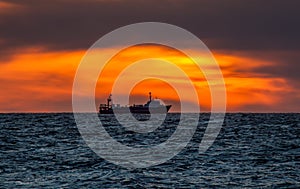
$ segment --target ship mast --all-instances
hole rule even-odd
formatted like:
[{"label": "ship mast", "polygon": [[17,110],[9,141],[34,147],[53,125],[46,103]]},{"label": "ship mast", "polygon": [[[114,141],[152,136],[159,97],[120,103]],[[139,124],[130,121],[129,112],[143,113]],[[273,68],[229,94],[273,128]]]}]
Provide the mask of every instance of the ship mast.
[{"label": "ship mast", "polygon": [[149,100],[151,103],[152,99],[151,92],[149,92]]},{"label": "ship mast", "polygon": [[112,101],[112,97],[111,99],[112,95],[110,94],[107,100],[107,106],[109,109],[110,106],[110,102]]}]

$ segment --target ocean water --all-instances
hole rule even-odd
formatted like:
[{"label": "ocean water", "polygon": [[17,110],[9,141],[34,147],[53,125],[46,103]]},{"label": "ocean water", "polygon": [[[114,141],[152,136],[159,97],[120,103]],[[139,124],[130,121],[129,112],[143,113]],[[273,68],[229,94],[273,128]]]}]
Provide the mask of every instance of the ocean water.
[{"label": "ocean water", "polygon": [[[139,169],[128,169],[113,164],[98,156],[90,149],[82,138],[75,123],[72,113],[60,113],[58,114],[0,114],[0,188],[157,188],[161,187],[166,188],[300,188],[300,114],[227,114],[222,128],[217,138],[211,147],[203,154],[198,154],[198,148],[209,119],[209,114],[201,114],[197,130],[189,143],[181,152],[165,163],[151,167]],[[146,133],[138,134],[121,127],[109,116],[100,117],[108,133],[116,140],[125,145],[136,147],[156,145],[167,140],[174,133],[180,114],[168,114],[164,124],[152,133]]]}]

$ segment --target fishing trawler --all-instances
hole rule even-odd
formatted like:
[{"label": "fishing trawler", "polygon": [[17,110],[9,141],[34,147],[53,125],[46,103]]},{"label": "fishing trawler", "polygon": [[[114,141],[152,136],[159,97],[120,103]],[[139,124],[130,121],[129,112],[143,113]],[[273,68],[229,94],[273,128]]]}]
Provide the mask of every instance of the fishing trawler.
[{"label": "fishing trawler", "polygon": [[105,104],[100,104],[99,109],[99,113],[101,114],[105,114],[124,113],[141,114],[160,113],[167,113],[171,107],[172,105],[162,105],[158,99],[152,99],[152,96],[150,91],[149,94],[149,102],[148,100],[146,104],[140,104],[136,105],[136,104],[131,105],[128,107],[124,106],[120,106],[120,104],[113,104],[112,101],[112,95],[109,95],[108,99],[107,97],[107,103]]}]

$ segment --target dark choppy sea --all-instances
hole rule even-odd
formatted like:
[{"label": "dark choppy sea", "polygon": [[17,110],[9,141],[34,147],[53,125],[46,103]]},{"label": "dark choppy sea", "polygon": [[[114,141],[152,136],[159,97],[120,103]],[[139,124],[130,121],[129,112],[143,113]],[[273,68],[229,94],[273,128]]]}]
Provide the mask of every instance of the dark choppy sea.
[{"label": "dark choppy sea", "polygon": [[[156,188],[160,187],[167,188],[300,188],[300,114],[227,114],[222,129],[214,143],[204,154],[199,155],[198,148],[209,118],[209,114],[202,114],[197,130],[192,139],[183,151],[168,161],[160,165],[141,169],[126,169],[110,163],[98,156],[87,146],[79,133],[74,120],[73,114],[62,113],[58,114],[0,114],[0,188]],[[121,129],[116,129],[116,125],[109,123],[109,116],[101,119],[106,121],[106,130],[117,140],[129,146],[150,144],[154,145],[165,140],[174,132],[173,128],[159,129],[148,135],[142,134],[138,135]],[[170,114],[167,118],[167,126],[175,123],[177,114]]]}]

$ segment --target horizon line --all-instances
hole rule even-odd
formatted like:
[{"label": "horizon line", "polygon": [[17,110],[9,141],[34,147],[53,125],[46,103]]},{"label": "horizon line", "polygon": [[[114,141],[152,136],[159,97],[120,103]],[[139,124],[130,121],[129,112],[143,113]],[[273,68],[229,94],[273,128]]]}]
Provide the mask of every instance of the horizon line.
[{"label": "horizon line", "polygon": [[[61,114],[66,113],[70,114],[72,113],[74,114],[75,112],[69,111],[52,111],[46,112],[30,111],[26,112],[28,111],[19,112],[18,111],[14,112],[0,112],[0,114],[56,114],[54,113]],[[283,114],[281,113],[287,114],[291,114],[300,113],[300,112],[268,112],[270,111],[262,112],[258,112],[252,111],[254,112],[248,111],[229,111],[225,112],[222,113],[226,114],[231,113],[240,114],[238,113],[245,114],[245,113],[252,114]],[[197,112],[168,112],[168,114],[188,113],[199,113]],[[100,113],[98,112],[76,112],[77,113]],[[202,111],[204,112],[199,112],[200,114],[203,113],[213,113],[208,111]],[[214,113],[218,114],[223,112],[215,112]],[[104,113],[103,115],[105,115]]]}]

